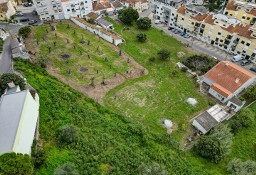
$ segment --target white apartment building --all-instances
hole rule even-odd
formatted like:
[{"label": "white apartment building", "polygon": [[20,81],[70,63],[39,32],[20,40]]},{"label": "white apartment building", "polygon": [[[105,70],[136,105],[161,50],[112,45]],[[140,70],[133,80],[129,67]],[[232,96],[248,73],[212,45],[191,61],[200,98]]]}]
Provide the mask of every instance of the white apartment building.
[{"label": "white apartment building", "polygon": [[72,17],[76,17],[85,18],[85,17],[88,13],[92,11],[92,1],[90,0],[61,0],[62,10],[63,8],[64,18],[66,19],[70,19]]},{"label": "white apartment building", "polygon": [[72,17],[77,17],[84,18],[88,13],[92,11],[92,0],[33,0],[33,2],[39,15],[41,20],[63,19],[69,19]]},{"label": "white apartment building", "polygon": [[154,18],[157,20],[159,20],[164,23],[168,25],[169,26],[175,26],[175,25],[177,18],[177,9],[184,4],[183,0],[152,0],[151,3],[153,4],[152,7],[153,10],[152,11],[154,14]]},{"label": "white apartment building", "polygon": [[61,2],[60,0],[33,0],[33,2],[35,6],[37,12],[40,17],[41,20],[45,20],[60,19],[64,19],[64,15],[62,7]]}]

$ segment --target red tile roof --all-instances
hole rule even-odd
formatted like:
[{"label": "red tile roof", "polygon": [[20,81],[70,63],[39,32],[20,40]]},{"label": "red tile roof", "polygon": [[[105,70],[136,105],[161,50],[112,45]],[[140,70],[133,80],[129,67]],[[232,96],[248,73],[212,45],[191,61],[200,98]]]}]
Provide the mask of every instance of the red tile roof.
[{"label": "red tile roof", "polygon": [[234,10],[235,11],[237,7],[235,4],[235,1],[231,0],[226,6],[226,9],[229,10]]},{"label": "red tile roof", "polygon": [[119,8],[123,6],[120,1],[116,0],[117,1],[112,2],[112,4],[114,7],[115,8]]},{"label": "red tile roof", "polygon": [[214,19],[212,14],[210,15],[209,15],[205,18],[204,22],[209,24],[214,25]]},{"label": "red tile roof", "polygon": [[86,16],[92,19],[96,20],[100,15],[97,14],[93,12],[91,12],[86,15]]},{"label": "red tile roof", "polygon": [[183,14],[184,16],[185,12],[185,6],[180,6],[182,7],[178,8],[177,13]]},{"label": "red tile roof", "polygon": [[93,5],[93,10],[96,11],[100,10],[104,10],[105,8],[103,4],[97,2],[93,2],[92,7]]},{"label": "red tile roof", "polygon": [[213,83],[211,86],[211,89],[215,90],[217,92],[222,95],[222,96],[227,97],[232,93],[218,84],[217,83]]},{"label": "red tile roof", "polygon": [[251,37],[252,32],[249,30],[251,27],[250,25],[246,24],[238,24],[240,25],[232,26],[231,25],[226,28],[222,28],[224,27],[221,28],[231,33],[236,33],[240,36],[242,36],[249,39],[253,39],[253,37]]},{"label": "red tile roof", "polygon": [[204,15],[198,14],[194,17],[193,18],[198,21],[202,21],[209,15],[207,14],[202,14]]},{"label": "red tile roof", "polygon": [[231,93],[233,93],[240,87],[250,79],[256,76],[256,75],[248,71],[233,63],[229,61],[221,61],[205,74],[204,77],[210,80],[214,83],[212,86],[212,88],[221,94],[225,97]]},{"label": "red tile roof", "polygon": [[8,8],[7,3],[9,2],[2,2],[4,3],[0,3],[0,13],[4,13],[8,11]]}]

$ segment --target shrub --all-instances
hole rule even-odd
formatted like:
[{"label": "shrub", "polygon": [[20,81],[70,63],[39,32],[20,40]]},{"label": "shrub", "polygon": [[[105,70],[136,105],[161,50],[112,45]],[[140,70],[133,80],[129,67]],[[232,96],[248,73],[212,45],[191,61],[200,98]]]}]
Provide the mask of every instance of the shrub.
[{"label": "shrub", "polygon": [[75,126],[71,125],[67,125],[63,127],[62,127],[60,132],[59,134],[59,138],[61,142],[61,143],[68,144],[72,143],[72,142],[76,141],[77,137],[77,128]]},{"label": "shrub", "polygon": [[182,67],[181,70],[182,72],[186,72],[188,70],[187,67]]},{"label": "shrub", "polygon": [[35,149],[37,148],[33,149],[32,148],[32,152],[31,154],[33,161],[35,169],[36,168],[40,168],[43,164],[44,166],[44,164],[46,160],[46,153],[43,149],[39,148],[41,149]]},{"label": "shrub", "polygon": [[128,9],[122,9],[118,11],[118,17],[123,23],[127,25],[131,25],[133,21],[135,21],[139,18],[139,14],[138,14],[137,10],[130,8],[126,8]]},{"label": "shrub", "polygon": [[80,174],[76,171],[75,166],[71,163],[67,163],[63,165],[55,170],[54,175],[78,175]]},{"label": "shrub", "polygon": [[0,174],[7,175],[32,175],[33,173],[33,167],[31,158],[26,154],[16,153],[18,154],[11,152],[13,153],[7,153],[0,156]]},{"label": "shrub", "polygon": [[153,62],[157,59],[154,57],[150,57],[149,60],[151,62]]},{"label": "shrub", "polygon": [[95,23],[94,19],[91,18],[86,21],[91,24],[95,24]]},{"label": "shrub", "polygon": [[207,136],[201,136],[198,142],[195,146],[195,148],[198,154],[201,156],[214,162],[217,163],[220,161],[229,153],[231,145],[232,145],[232,136],[233,136],[230,131],[230,128],[226,125],[224,125],[220,124],[219,126],[215,127],[213,131]]},{"label": "shrub", "polygon": [[231,175],[255,175],[256,173],[256,162],[250,160],[243,162],[239,159],[235,159],[233,160],[228,163],[227,170]]},{"label": "shrub", "polygon": [[170,52],[168,50],[164,49],[160,50],[157,54],[159,55],[160,59],[164,61],[168,60],[170,56]]},{"label": "shrub", "polygon": [[163,168],[165,167],[161,167],[158,163],[155,162],[150,165],[146,165],[145,163],[143,163],[139,166],[138,170],[141,175],[167,175],[167,171]]},{"label": "shrub", "polygon": [[143,34],[141,33],[136,36],[137,40],[141,42],[145,42],[147,39],[147,38],[146,34]]},{"label": "shrub", "polygon": [[142,18],[138,19],[136,23],[138,28],[140,29],[144,29],[145,30],[150,28],[151,26],[151,20],[147,17]]},{"label": "shrub", "polygon": [[25,89],[25,83],[24,79],[22,79],[19,75],[12,73],[5,73],[1,75],[0,80],[0,95],[4,93],[4,90],[8,87],[7,83],[13,82],[15,85],[19,85],[20,89],[23,90]]},{"label": "shrub", "polygon": [[239,133],[238,132],[242,127],[242,125],[239,120],[236,119],[232,121],[231,121],[230,125],[231,131],[233,134]]},{"label": "shrub", "polygon": [[21,27],[18,32],[19,35],[23,37],[21,38],[25,38],[30,34],[31,30],[30,26],[24,26],[26,27]]},{"label": "shrub", "polygon": [[252,86],[254,87],[248,88],[246,89],[244,94],[243,95],[244,98],[252,101],[255,100],[256,100],[256,85]]},{"label": "shrub", "polygon": [[243,108],[237,115],[237,120],[239,120],[239,121],[243,127],[247,127],[251,126],[254,122],[254,120],[255,114],[248,108]]}]

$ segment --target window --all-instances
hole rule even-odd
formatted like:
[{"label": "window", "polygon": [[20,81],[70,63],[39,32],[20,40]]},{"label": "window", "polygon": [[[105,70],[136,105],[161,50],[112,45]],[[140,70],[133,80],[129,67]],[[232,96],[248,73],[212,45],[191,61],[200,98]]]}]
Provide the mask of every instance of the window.
[{"label": "window", "polygon": [[184,18],[180,19],[183,20],[184,20]]},{"label": "window", "polygon": [[223,42],[223,40],[220,40],[220,42]]},{"label": "window", "polygon": [[246,53],[245,49],[244,51],[243,49],[243,53]]},{"label": "window", "polygon": [[225,12],[225,15],[228,15],[228,12]]},{"label": "window", "polygon": [[246,41],[241,41],[241,44],[244,44],[245,42]]},{"label": "window", "polygon": [[237,50],[237,54],[240,54],[242,52],[238,51]]},{"label": "window", "polygon": [[250,43],[247,43],[246,46],[250,46]]},{"label": "window", "polygon": [[233,16],[233,14],[230,14],[230,16]]},{"label": "window", "polygon": [[221,35],[220,31],[219,33],[218,31],[218,35]]},{"label": "window", "polygon": [[247,17],[247,20],[250,20],[250,17]]},{"label": "window", "polygon": [[242,16],[242,19],[245,19],[245,16]]}]

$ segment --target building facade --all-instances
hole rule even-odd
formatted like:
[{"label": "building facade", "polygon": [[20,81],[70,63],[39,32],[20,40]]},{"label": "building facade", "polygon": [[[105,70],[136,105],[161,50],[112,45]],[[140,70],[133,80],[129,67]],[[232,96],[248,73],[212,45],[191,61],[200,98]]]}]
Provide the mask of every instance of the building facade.
[{"label": "building facade", "polygon": [[256,4],[254,3],[247,2],[243,1],[235,0],[231,0],[227,5],[224,11],[224,14],[233,18],[235,18],[243,22],[244,23],[252,25],[255,23],[256,19]]},{"label": "building facade", "polygon": [[244,58],[254,60],[256,57],[256,25],[250,25],[232,17],[226,16],[228,15],[210,13],[202,9],[198,10],[198,7],[193,7],[191,4],[186,6],[182,6],[178,9],[177,14],[177,21],[176,26],[185,32],[186,32],[200,40],[204,41],[229,53],[233,54],[240,55]]},{"label": "building facade", "polygon": [[128,8],[130,7],[138,11],[138,13],[140,13],[148,9],[149,9],[149,1],[147,0],[123,0],[122,2],[124,5],[125,6]]},{"label": "building facade", "polygon": [[0,20],[8,20],[12,17],[11,16],[15,15],[16,11],[16,9],[17,3],[13,0],[1,0],[0,3]]},{"label": "building facade", "polygon": [[62,10],[63,8],[64,18],[66,19],[70,19],[72,17],[76,17],[85,18],[85,17],[88,13],[92,11],[92,1],[90,0],[61,0]]},{"label": "building facade", "polygon": [[64,19],[64,15],[62,7],[61,2],[60,0],[51,0],[53,1],[45,0],[33,0],[34,5],[39,16],[41,20],[45,20],[60,19]]}]

